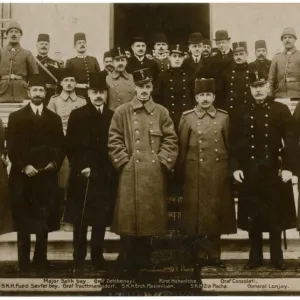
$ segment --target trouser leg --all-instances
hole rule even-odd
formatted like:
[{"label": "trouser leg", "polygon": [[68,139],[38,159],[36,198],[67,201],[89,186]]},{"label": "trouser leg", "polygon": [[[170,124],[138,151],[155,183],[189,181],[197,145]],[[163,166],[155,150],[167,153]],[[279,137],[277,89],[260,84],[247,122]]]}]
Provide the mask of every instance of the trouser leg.
[{"label": "trouser leg", "polygon": [[36,239],[34,255],[33,259],[36,263],[40,263],[42,264],[47,262],[47,252],[48,236],[48,232],[44,230],[40,230],[42,231],[36,233]]},{"label": "trouser leg", "polygon": [[91,239],[90,243],[91,249],[91,258],[94,263],[101,262],[103,261],[103,248],[104,244],[105,228],[105,220],[98,222],[92,226]]},{"label": "trouser leg", "polygon": [[221,237],[218,233],[218,235],[211,235],[207,236],[208,244],[209,245],[208,254],[209,259],[220,259],[221,255],[221,247],[220,243],[221,241]]},{"label": "trouser leg", "polygon": [[83,223],[80,229],[80,221],[76,221],[74,224],[73,229],[73,247],[74,251],[73,254],[73,258],[78,261],[76,262],[84,261],[86,257],[87,251],[87,236],[88,226],[84,224]]},{"label": "trouser leg", "polygon": [[282,263],[283,259],[283,254],[281,246],[281,235],[282,231],[279,229],[274,229],[269,232],[270,237],[270,254],[272,263]]},{"label": "trouser leg", "polygon": [[254,230],[251,230],[249,233],[250,244],[251,248],[250,251],[249,260],[253,263],[258,264],[262,263],[263,259],[263,239],[262,232],[258,229]]},{"label": "trouser leg", "polygon": [[151,237],[147,236],[142,236],[144,237],[135,237],[133,238],[132,249],[132,254],[134,255],[135,265],[136,267],[140,268],[149,266],[151,257]]},{"label": "trouser leg", "polygon": [[30,233],[23,231],[19,231],[17,232],[17,236],[18,256],[18,264],[20,269],[23,268],[27,268],[30,264]]}]

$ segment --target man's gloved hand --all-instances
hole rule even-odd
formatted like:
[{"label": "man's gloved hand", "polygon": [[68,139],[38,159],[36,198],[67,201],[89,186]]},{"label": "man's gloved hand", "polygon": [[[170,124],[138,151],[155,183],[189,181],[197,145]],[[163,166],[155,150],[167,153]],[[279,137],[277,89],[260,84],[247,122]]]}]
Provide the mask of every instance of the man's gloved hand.
[{"label": "man's gloved hand", "polygon": [[87,178],[89,178],[91,173],[91,169],[90,168],[86,168],[81,171],[81,175],[82,175]]},{"label": "man's gloved hand", "polygon": [[234,177],[236,181],[240,182],[241,183],[242,183],[244,178],[244,174],[242,170],[236,170],[233,174]]},{"label": "man's gloved hand", "polygon": [[56,169],[56,163],[55,162],[51,162],[43,169],[46,171],[55,171]]},{"label": "man's gloved hand", "polygon": [[31,177],[35,176],[39,173],[37,169],[36,169],[31,165],[27,165],[23,170],[27,176]]},{"label": "man's gloved hand", "polygon": [[292,172],[291,172],[287,170],[282,170],[281,175],[282,181],[285,183],[290,180],[292,179],[292,174],[293,176]]}]

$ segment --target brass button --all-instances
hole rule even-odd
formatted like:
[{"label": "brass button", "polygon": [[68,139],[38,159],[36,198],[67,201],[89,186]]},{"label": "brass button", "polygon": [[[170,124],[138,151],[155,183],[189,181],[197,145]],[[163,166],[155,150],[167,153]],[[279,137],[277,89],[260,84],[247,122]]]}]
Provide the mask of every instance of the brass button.
[{"label": "brass button", "polygon": [[155,151],[154,150],[151,151],[154,155]]},{"label": "brass button", "polygon": [[170,162],[173,160],[170,158],[168,158],[167,161]]},{"label": "brass button", "polygon": [[155,160],[152,160],[152,163],[155,163]]},{"label": "brass button", "polygon": [[136,140],[136,143],[140,143],[140,140]]},{"label": "brass button", "polygon": [[136,160],[137,163],[139,163],[139,160]]},{"label": "brass button", "polygon": [[154,140],[151,140],[151,143],[154,144]]},{"label": "brass button", "polygon": [[201,158],[200,161],[201,162],[204,160]]},{"label": "brass button", "polygon": [[251,159],[255,159],[254,155],[253,157],[252,155]]},{"label": "brass button", "polygon": [[154,122],[150,121],[150,125],[154,124],[152,123]]},{"label": "brass button", "polygon": [[216,161],[219,161],[219,158],[216,158]]},{"label": "brass button", "polygon": [[118,161],[117,157],[115,160],[114,158],[114,162],[118,162]]},{"label": "brass button", "polygon": [[213,141],[216,143],[219,141],[216,139]]},{"label": "brass button", "polygon": [[137,153],[140,153],[140,150],[136,150]]}]

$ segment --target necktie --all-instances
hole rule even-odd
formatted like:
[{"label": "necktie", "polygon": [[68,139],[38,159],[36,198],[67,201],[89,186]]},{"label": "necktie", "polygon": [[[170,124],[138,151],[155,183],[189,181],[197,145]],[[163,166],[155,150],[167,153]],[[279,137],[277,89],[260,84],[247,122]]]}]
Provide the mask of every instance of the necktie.
[{"label": "necktie", "polygon": [[101,114],[102,114],[101,109],[102,108],[98,108],[98,112]]},{"label": "necktie", "polygon": [[36,112],[36,116],[39,117],[40,116],[39,111],[37,108]]},{"label": "necktie", "polygon": [[198,58],[195,58],[195,63],[198,63]]}]

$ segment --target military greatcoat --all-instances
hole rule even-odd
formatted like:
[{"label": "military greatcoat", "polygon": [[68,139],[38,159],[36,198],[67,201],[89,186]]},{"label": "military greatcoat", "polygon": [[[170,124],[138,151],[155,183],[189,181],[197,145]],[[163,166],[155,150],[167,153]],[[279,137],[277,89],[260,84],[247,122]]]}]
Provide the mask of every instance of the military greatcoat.
[{"label": "military greatcoat", "polygon": [[236,232],[236,225],[234,201],[231,195],[231,187],[230,183],[231,177],[229,171],[229,118],[226,112],[211,107],[207,112],[197,108],[183,113],[179,127],[179,154],[177,171],[183,176],[182,180],[184,187],[184,199],[182,205],[182,228],[185,233],[189,235],[216,235],[234,233]]},{"label": "military greatcoat", "polygon": [[[263,231],[270,231],[275,225],[283,230],[296,227],[296,216],[292,185],[291,180],[283,184],[280,174],[280,170],[291,170],[294,174],[297,170],[298,161],[298,147],[293,119],[287,106],[283,104],[275,102],[272,98],[268,98],[264,104],[256,104],[253,99],[250,105],[243,110],[232,129],[231,165],[233,170],[242,170],[244,174],[243,184],[239,184],[238,215],[238,227],[247,231],[251,230],[252,226],[258,226]],[[279,151],[283,148],[284,141],[284,148],[283,152]]]},{"label": "military greatcoat", "polygon": [[148,236],[165,234],[167,230],[167,199],[166,174],[167,170],[171,170],[175,164],[178,153],[178,142],[173,123],[166,108],[156,103],[151,99],[143,105],[135,96],[132,101],[121,106],[116,110],[112,120],[109,132],[109,153],[115,167],[120,171],[118,188],[112,230],[118,234],[124,235],[141,236]]}]

